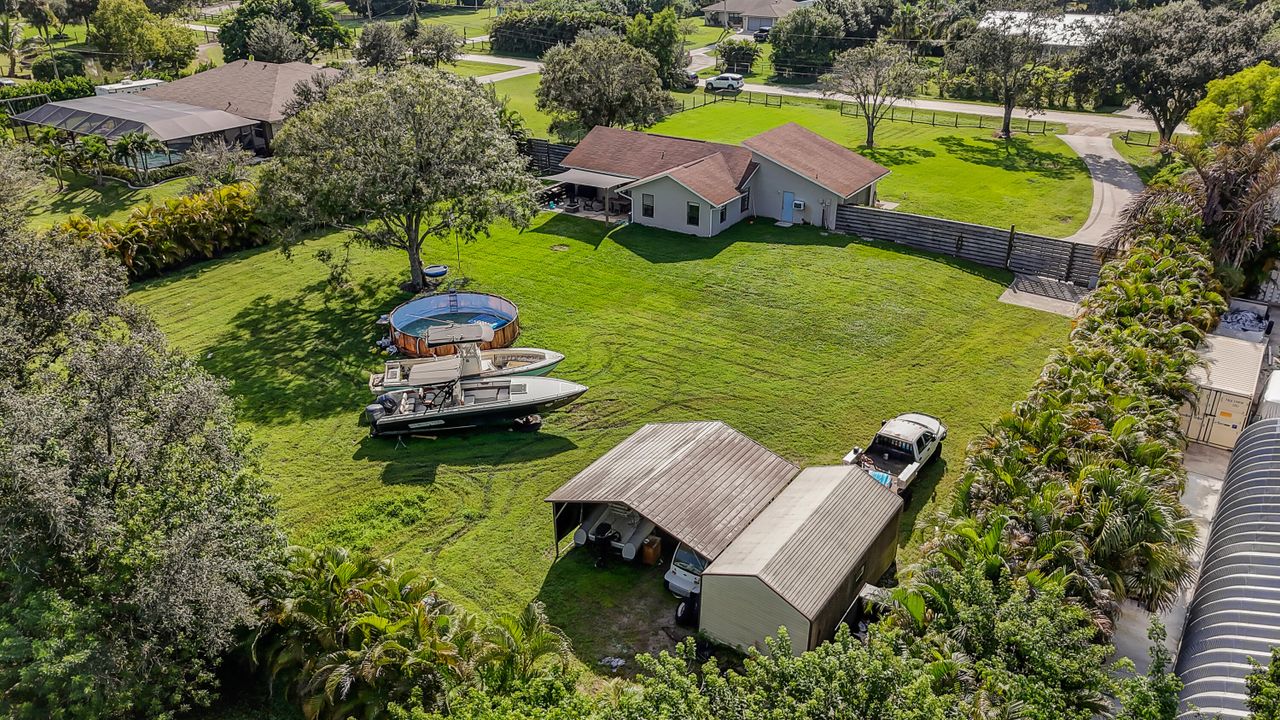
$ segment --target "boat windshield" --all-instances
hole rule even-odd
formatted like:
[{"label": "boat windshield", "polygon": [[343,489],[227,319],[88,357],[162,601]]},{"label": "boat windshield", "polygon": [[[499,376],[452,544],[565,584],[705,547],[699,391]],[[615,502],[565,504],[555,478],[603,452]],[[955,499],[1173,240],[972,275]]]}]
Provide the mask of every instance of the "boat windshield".
[{"label": "boat windshield", "polygon": [[673,559],[673,564],[680,569],[695,575],[700,575],[704,571],[707,564],[703,558],[691,550],[680,544],[675,553]]}]

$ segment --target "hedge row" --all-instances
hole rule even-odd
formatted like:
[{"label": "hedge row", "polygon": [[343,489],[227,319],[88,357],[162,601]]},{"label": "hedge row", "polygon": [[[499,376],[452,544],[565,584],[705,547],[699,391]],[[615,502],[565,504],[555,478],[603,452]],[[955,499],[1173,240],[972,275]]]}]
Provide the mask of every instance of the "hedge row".
[{"label": "hedge row", "polygon": [[627,18],[621,15],[602,12],[562,12],[532,9],[510,11],[494,19],[490,31],[492,50],[496,53],[527,55],[540,55],[557,44],[571,44],[581,32],[596,27],[604,27],[620,34],[625,33]]},{"label": "hedge row", "polygon": [[1195,542],[1195,526],[1179,500],[1185,481],[1178,410],[1195,391],[1188,374],[1198,361],[1196,349],[1225,308],[1204,238],[1177,228],[1186,222],[1171,216],[1162,232],[1137,240],[1127,256],[1104,266],[1097,290],[1084,301],[1067,346],[1051,356],[1032,392],[971,446],[949,525],[933,542],[935,563],[981,563],[973,536],[997,538],[1000,548],[996,555],[1013,575],[1061,578],[1069,594],[1092,610],[1100,630],[1109,632],[1121,601],[1131,599],[1151,609],[1166,606],[1190,577],[1189,553]]},{"label": "hedge row", "polygon": [[95,92],[93,83],[88,77],[78,76],[64,79],[39,82],[20,83],[16,85],[0,87],[0,100],[43,94],[48,96],[51,101],[59,101],[91,96]]},{"label": "hedge row", "polygon": [[170,200],[161,205],[151,204],[134,208],[123,221],[95,220],[78,215],[65,222],[63,228],[80,237],[99,244],[122,262],[132,279],[151,277],[189,262],[216,257],[228,252],[264,244],[267,238],[266,230],[256,216],[256,192],[247,184],[236,184]]}]

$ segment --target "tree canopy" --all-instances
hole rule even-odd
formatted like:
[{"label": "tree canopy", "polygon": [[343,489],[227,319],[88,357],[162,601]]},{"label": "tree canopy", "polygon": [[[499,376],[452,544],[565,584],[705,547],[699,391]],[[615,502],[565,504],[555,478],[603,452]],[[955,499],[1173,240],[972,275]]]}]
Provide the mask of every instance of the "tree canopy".
[{"label": "tree canopy", "polygon": [[125,67],[137,70],[149,63],[173,71],[183,68],[196,57],[196,44],[192,32],[174,21],[160,17],[152,12],[142,0],[102,0],[92,17],[88,39],[102,54],[102,63],[108,67]]},{"label": "tree canopy", "polygon": [[283,63],[303,61],[312,55],[306,38],[295,31],[292,23],[286,19],[270,16],[259,16],[250,23],[248,35],[245,39],[245,48],[249,56],[259,61],[271,63]]},{"label": "tree canopy", "polygon": [[150,320],[125,301],[125,271],[96,246],[54,233],[39,235],[12,227],[1,230],[6,251],[0,259],[0,529],[0,687],[5,688],[0,706],[10,718],[62,717],[69,718],[165,717],[211,700],[217,666],[253,618],[252,604],[275,574],[284,544],[273,524],[273,505],[256,468],[248,437],[238,429],[224,387],[190,359],[172,350]]},{"label": "tree canopy", "polygon": [[669,88],[678,85],[682,79],[685,68],[689,63],[689,55],[684,48],[684,39],[679,17],[673,8],[669,7],[649,17],[643,14],[637,14],[628,25],[626,36],[629,43],[648,52],[657,62],[657,73],[663,87]]},{"label": "tree canopy", "polygon": [[875,131],[878,124],[892,109],[899,99],[913,95],[927,76],[927,71],[915,62],[906,48],[880,41],[874,44],[846,51],[838,56],[831,72],[821,77],[820,82],[825,92],[850,95],[858,106],[866,124],[866,147],[873,147]]},{"label": "tree canopy", "polygon": [[1280,121],[1280,68],[1276,68],[1266,60],[1256,65],[1229,76],[1211,81],[1208,85],[1206,96],[1188,115],[1187,123],[1205,138],[1211,140],[1215,139],[1229,112],[1239,109],[1246,109],[1245,122],[1251,130],[1264,130]]},{"label": "tree canopy", "polygon": [[1088,47],[1089,61],[1098,75],[1117,85],[1154,120],[1162,141],[1169,142],[1178,127],[1206,93],[1206,86],[1212,81],[1243,69],[1258,60],[1263,38],[1273,24],[1273,13],[1265,6],[1246,11],[1226,5],[1203,6],[1194,0],[1181,0],[1168,5],[1122,13],[1098,32]]},{"label": "tree canopy", "polygon": [[377,247],[394,247],[408,252],[411,285],[423,287],[423,243],[429,238],[471,241],[487,233],[489,225],[501,221],[525,224],[536,210],[532,196],[538,186],[526,169],[526,161],[501,125],[496,108],[476,82],[413,64],[390,73],[361,72],[329,88],[324,98],[301,110],[286,123],[274,141],[275,157],[262,176],[262,191],[269,206],[279,214],[304,224],[338,226],[350,230],[358,241]]},{"label": "tree canopy", "polygon": [[407,49],[407,44],[398,28],[385,21],[376,21],[365,26],[358,40],[355,51],[355,56],[364,66],[388,69],[393,69],[404,62]]},{"label": "tree canopy", "polygon": [[773,50],[772,62],[779,73],[815,77],[829,70],[835,53],[843,47],[844,25],[841,18],[816,5],[811,5],[797,9],[778,21],[770,32],[769,40]]},{"label": "tree canopy", "polygon": [[308,46],[306,57],[310,58],[323,51],[330,51],[350,45],[352,33],[338,24],[331,11],[319,0],[248,0],[237,8],[231,19],[221,26],[218,36],[227,61],[246,59],[250,54],[249,35],[258,19],[264,17],[287,21],[295,34],[306,41]]},{"label": "tree canopy", "polygon": [[609,33],[585,35],[571,45],[552,48],[544,57],[544,70],[537,91],[537,107],[553,116],[552,130],[564,137],[580,136],[596,125],[641,128],[654,124],[671,110],[673,101],[663,89],[658,76],[659,64],[648,52],[630,45],[620,37]]},{"label": "tree canopy", "polygon": [[1037,95],[1029,92],[1034,82],[1037,72],[1049,58],[1050,51],[1046,44],[1050,24],[1055,15],[1047,10],[1020,14],[1009,13],[993,17],[992,21],[979,26],[948,53],[947,62],[954,72],[966,72],[979,79],[981,84],[993,90],[997,99],[1003,107],[1001,136],[1008,137],[1012,134],[1011,121],[1014,108],[1019,106],[1037,109]]}]

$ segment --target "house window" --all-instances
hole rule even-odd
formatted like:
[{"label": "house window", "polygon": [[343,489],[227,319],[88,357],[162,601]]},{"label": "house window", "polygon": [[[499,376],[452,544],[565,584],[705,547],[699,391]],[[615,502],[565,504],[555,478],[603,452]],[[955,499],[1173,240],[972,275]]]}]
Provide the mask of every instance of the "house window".
[{"label": "house window", "polygon": [[748,188],[742,196],[740,200],[740,211],[745,213],[749,210],[750,204],[750,189]]},{"label": "house window", "polygon": [[700,226],[700,204],[696,203],[687,203],[687,224],[691,226]]},{"label": "house window", "polygon": [[722,224],[726,222],[727,216],[727,204],[720,207],[719,210],[719,222]]},{"label": "house window", "polygon": [[654,195],[642,193],[642,216],[648,218],[654,218]]}]

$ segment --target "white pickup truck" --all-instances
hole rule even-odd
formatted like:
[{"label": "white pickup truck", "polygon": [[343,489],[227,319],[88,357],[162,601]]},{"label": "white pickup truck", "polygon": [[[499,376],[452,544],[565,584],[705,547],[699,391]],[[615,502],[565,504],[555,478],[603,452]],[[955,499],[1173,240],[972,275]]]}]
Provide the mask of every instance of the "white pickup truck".
[{"label": "white pickup truck", "polygon": [[854,447],[843,459],[844,464],[861,466],[874,478],[900,495],[905,494],[923,466],[938,455],[943,441],[947,435],[947,429],[938,418],[920,413],[906,413],[884,423],[867,448]]}]

